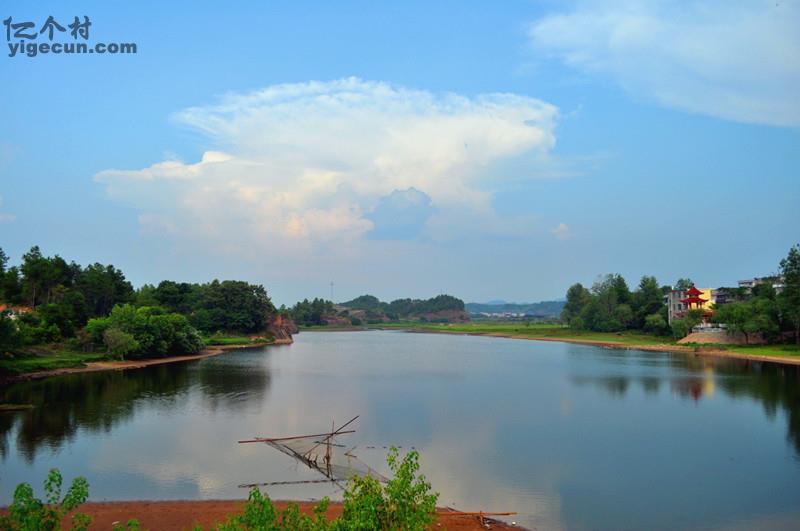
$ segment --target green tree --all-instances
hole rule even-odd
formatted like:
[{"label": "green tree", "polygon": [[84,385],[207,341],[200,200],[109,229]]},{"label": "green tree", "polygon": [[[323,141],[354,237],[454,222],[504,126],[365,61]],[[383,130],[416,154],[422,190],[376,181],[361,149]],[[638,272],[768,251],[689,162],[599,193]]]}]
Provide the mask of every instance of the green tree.
[{"label": "green tree", "polygon": [[668,323],[660,313],[654,313],[646,316],[643,328],[646,332],[658,335],[664,335],[668,334],[670,329]]},{"label": "green tree", "polygon": [[23,260],[20,269],[22,273],[24,282],[24,291],[27,297],[30,306],[35,307],[37,302],[37,296],[41,296],[41,292],[47,275],[47,263],[38,246],[33,246],[27,253],[23,255]]},{"label": "green tree", "polygon": [[693,284],[692,280],[689,278],[681,278],[676,281],[674,288],[675,290],[679,290],[684,291],[689,289]]},{"label": "green tree", "polygon": [[248,333],[263,331],[266,327],[268,320],[276,311],[263,285],[256,285],[241,281],[226,280],[222,281],[215,280],[210,283],[197,286],[193,306],[196,316],[193,320],[195,325],[207,332],[226,331],[235,331]]},{"label": "green tree", "polygon": [[589,304],[591,296],[589,291],[581,283],[575,283],[567,290],[566,301],[561,314],[561,318],[563,322],[573,327],[579,328],[583,325],[582,321],[577,320],[585,306]]},{"label": "green tree", "polygon": [[147,306],[157,306],[161,304],[156,297],[156,287],[150,284],[144,284],[134,293],[133,304],[138,307]]},{"label": "green tree", "polygon": [[793,331],[796,344],[800,346],[800,245],[795,245],[790,249],[788,254],[780,263],[784,286],[778,300],[779,307],[782,319],[788,323]]},{"label": "green tree", "polygon": [[[185,316],[175,313],[168,313],[161,308],[145,307],[137,308],[128,304],[115,306],[109,317],[90,320],[86,327],[95,345],[101,347],[106,346],[107,331],[114,329],[132,336],[138,348],[132,349],[126,348],[124,355],[130,358],[153,357],[160,357],[195,353],[202,349],[203,345],[202,339],[196,329],[191,326]],[[122,344],[129,347],[134,344],[126,339]]]},{"label": "green tree", "polygon": [[130,302],[133,296],[133,287],[125,278],[123,272],[112,265],[104,265],[96,263],[86,267],[78,273],[75,283],[76,287],[84,297],[89,317],[107,316],[115,305]]},{"label": "green tree", "polygon": [[0,277],[0,293],[3,301],[16,304],[23,302],[23,288],[20,276],[19,268],[15,267],[9,267]]},{"label": "green tree", "polygon": [[664,305],[664,297],[661,289],[655,277],[651,276],[643,276],[633,296],[632,308],[634,313],[634,328],[644,328],[646,318],[651,315],[659,312]]},{"label": "green tree", "polygon": [[6,311],[0,311],[0,355],[4,354],[13,350],[20,346],[21,338],[15,321],[11,319],[10,312]]},{"label": "green tree", "polygon": [[116,328],[108,328],[103,334],[103,342],[107,348],[109,353],[116,358],[123,359],[132,352],[136,352],[140,347],[133,335]]},{"label": "green tree", "polygon": [[730,333],[740,333],[744,335],[746,344],[750,342],[754,334],[759,334],[766,339],[772,339],[779,331],[777,306],[774,300],[764,297],[756,297],[746,301],[729,303],[718,307],[712,317],[712,321],[725,324]]},{"label": "green tree", "polygon": [[[629,323],[632,317],[632,313],[628,303],[631,299],[631,295],[624,280],[620,275],[608,274],[598,279],[592,287],[590,302],[583,308],[580,317],[585,327],[591,330],[606,332],[613,332],[623,330]],[[617,307],[624,304],[622,308]]]}]

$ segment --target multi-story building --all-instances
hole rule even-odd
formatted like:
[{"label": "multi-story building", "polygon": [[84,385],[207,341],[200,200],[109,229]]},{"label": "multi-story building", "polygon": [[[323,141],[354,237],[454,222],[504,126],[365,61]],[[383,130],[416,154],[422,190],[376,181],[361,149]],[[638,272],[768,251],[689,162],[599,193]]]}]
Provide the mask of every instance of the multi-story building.
[{"label": "multi-story building", "polygon": [[708,288],[697,289],[693,284],[688,290],[671,290],[666,296],[665,302],[668,306],[668,320],[671,325],[674,319],[683,318],[690,309],[704,309],[710,314],[713,305],[715,301],[715,290]]},{"label": "multi-story building", "polygon": [[742,280],[738,281],[739,287],[746,289],[749,293],[756,285],[767,284],[771,284],[776,293],[780,293],[784,287],[784,278],[781,276],[770,276],[766,277],[756,277],[752,279]]}]

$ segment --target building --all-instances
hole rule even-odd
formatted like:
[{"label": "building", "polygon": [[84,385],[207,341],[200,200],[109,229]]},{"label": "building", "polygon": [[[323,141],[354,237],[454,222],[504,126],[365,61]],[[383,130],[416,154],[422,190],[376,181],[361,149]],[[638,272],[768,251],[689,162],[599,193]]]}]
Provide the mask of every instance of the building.
[{"label": "building", "polygon": [[693,284],[688,290],[671,290],[666,297],[666,303],[668,307],[668,321],[671,326],[674,319],[683,318],[690,309],[704,309],[710,318],[712,311],[712,306],[716,301],[715,290],[708,288],[697,289]]},{"label": "building", "polygon": [[20,305],[21,306],[15,306],[4,303],[0,303],[0,312],[8,312],[11,319],[16,319],[19,315],[28,313],[32,311],[32,307]]},{"label": "building", "polygon": [[771,284],[776,293],[780,293],[784,287],[784,278],[781,276],[770,276],[766,277],[756,277],[752,279],[742,280],[738,281],[738,286],[741,288],[746,289],[749,294],[755,286],[763,284]]}]

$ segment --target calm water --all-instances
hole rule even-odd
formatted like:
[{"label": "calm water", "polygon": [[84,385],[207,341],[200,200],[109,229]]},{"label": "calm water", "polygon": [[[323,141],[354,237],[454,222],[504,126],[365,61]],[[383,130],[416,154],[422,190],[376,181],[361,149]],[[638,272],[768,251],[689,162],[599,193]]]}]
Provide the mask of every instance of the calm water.
[{"label": "calm water", "polygon": [[[8,402],[37,404],[33,411],[0,414],[0,503],[8,503],[14,485],[22,481],[41,482],[50,467],[59,467],[67,477],[87,475],[94,499],[243,498],[239,483],[314,478],[281,453],[261,445],[237,445],[236,440],[256,435],[290,435],[319,432],[360,413],[358,432],[347,439],[360,447],[356,453],[369,464],[384,471],[385,445],[419,448],[424,471],[441,495],[440,504],[467,510],[519,511],[518,522],[541,529],[800,529],[800,388],[798,370],[688,358],[684,356],[533,341],[393,332],[301,333],[294,345],[234,352],[201,361],[123,372],[76,375],[17,385],[2,392]],[[274,498],[314,498],[336,493],[320,485],[279,487],[269,491]]]}]

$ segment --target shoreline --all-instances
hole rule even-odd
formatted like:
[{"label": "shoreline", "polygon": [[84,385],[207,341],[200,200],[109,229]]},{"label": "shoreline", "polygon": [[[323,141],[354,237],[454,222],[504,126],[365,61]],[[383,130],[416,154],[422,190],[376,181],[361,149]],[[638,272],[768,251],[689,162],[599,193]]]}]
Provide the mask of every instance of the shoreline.
[{"label": "shoreline", "polygon": [[471,332],[442,330],[419,328],[375,328],[382,330],[398,330],[413,333],[425,333],[463,335],[555,342],[579,344],[626,350],[638,350],[689,354],[700,357],[710,357],[734,359],[745,361],[753,361],[793,366],[800,366],[800,357],[795,358],[746,354],[728,351],[713,347],[671,345],[665,344],[654,345],[640,344],[628,344],[610,341],[570,338],[562,338],[523,336],[497,332]]},{"label": "shoreline", "polygon": [[[87,502],[80,506],[77,511],[91,516],[93,521],[89,529],[105,530],[111,528],[115,522],[123,524],[133,518],[139,520],[142,529],[158,529],[162,531],[177,531],[191,528],[196,524],[201,524],[204,529],[212,529],[229,516],[243,511],[246,500],[167,500],[161,501],[131,500],[129,501]],[[471,514],[465,514],[450,508],[437,507],[437,517],[431,528],[436,529],[470,530],[490,529],[507,530],[524,528],[487,517],[483,517],[488,527],[481,526],[479,517]],[[327,514],[329,520],[342,514],[342,502],[331,502]],[[296,501],[301,512],[310,515],[316,501]],[[291,501],[275,500],[274,505],[279,511],[284,509]]]},{"label": "shoreline", "polygon": [[106,371],[136,369],[157,365],[199,360],[219,355],[227,351],[268,346],[292,344],[293,340],[289,339],[276,339],[271,342],[267,341],[236,345],[215,345],[207,347],[195,354],[136,360],[115,360],[88,362],[79,367],[70,367],[25,373],[6,377],[0,379],[0,387],[23,381],[27,381],[65,375]]}]

